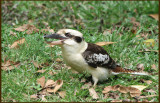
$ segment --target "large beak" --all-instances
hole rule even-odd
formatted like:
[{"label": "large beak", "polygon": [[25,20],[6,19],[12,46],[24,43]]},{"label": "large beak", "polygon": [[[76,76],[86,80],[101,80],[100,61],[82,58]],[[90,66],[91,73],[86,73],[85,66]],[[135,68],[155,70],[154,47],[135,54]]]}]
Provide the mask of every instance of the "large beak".
[{"label": "large beak", "polygon": [[48,35],[44,35],[44,38],[47,39],[47,38],[60,39],[57,41],[47,41],[45,42],[51,45],[60,45],[64,43],[62,42],[66,39],[69,39],[66,37],[64,37],[58,34],[54,33],[55,34]]}]

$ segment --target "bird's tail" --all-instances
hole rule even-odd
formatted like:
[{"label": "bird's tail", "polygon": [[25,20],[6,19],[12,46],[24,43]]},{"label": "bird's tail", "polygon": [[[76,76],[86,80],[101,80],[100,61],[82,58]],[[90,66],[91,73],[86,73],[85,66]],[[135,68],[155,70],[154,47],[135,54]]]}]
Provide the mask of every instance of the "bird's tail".
[{"label": "bird's tail", "polygon": [[115,74],[120,74],[125,73],[129,74],[142,75],[151,75],[147,72],[143,71],[137,71],[129,69],[122,68],[118,66],[114,69],[112,69],[112,74],[117,75]]}]

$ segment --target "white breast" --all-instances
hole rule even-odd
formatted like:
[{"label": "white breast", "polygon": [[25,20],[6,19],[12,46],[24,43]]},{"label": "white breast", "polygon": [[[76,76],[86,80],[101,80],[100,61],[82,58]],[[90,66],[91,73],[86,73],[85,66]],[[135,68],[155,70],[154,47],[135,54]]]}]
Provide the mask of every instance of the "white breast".
[{"label": "white breast", "polygon": [[85,61],[81,54],[73,54],[67,55],[63,53],[62,52],[63,56],[63,57],[66,63],[73,69],[81,73],[85,71],[86,71],[92,75],[93,76],[97,78],[101,81],[103,81],[107,79],[108,79],[109,76],[111,76],[110,70],[105,68],[100,67],[94,68],[93,68],[89,66],[88,65]]},{"label": "white breast", "polygon": [[68,55],[63,52],[62,53],[63,57],[65,61],[68,65],[72,67],[72,69],[73,69],[81,73],[85,71],[87,69],[88,65],[83,58],[81,54],[70,54]]}]

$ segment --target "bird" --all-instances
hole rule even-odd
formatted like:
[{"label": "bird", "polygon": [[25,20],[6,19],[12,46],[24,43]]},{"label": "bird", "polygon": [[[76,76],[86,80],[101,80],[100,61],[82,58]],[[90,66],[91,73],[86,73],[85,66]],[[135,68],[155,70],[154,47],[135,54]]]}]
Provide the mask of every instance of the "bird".
[{"label": "bird", "polygon": [[129,69],[122,68],[119,64],[114,61],[104,48],[93,43],[90,43],[86,42],[84,38],[82,33],[77,30],[69,29],[61,29],[57,32],[49,35],[44,35],[44,38],[45,40],[49,38],[56,39],[58,39],[58,41],[45,41],[52,45],[57,45],[61,47],[62,52],[62,56],[66,64],[70,66],[71,68],[72,69],[80,73],[88,72],[92,77],[93,82],[94,82],[93,86],[95,87],[99,81],[103,81],[107,80],[110,76],[119,74],[124,73],[142,75],[149,75],[149,73],[144,71],[137,71]]}]

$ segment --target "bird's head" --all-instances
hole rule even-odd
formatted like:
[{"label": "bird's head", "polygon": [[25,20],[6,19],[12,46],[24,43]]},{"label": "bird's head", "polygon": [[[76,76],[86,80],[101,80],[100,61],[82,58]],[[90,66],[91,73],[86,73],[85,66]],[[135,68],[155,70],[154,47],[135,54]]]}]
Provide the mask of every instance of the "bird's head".
[{"label": "bird's head", "polygon": [[58,41],[53,41],[49,43],[52,45],[57,45],[61,46],[65,51],[65,49],[69,50],[68,49],[73,51],[73,50],[77,52],[77,51],[81,51],[82,48],[86,46],[86,42],[84,41],[83,34],[80,32],[76,30],[68,29],[60,29],[58,32],[50,35],[45,35],[44,38],[47,39],[47,38],[58,39]]}]

